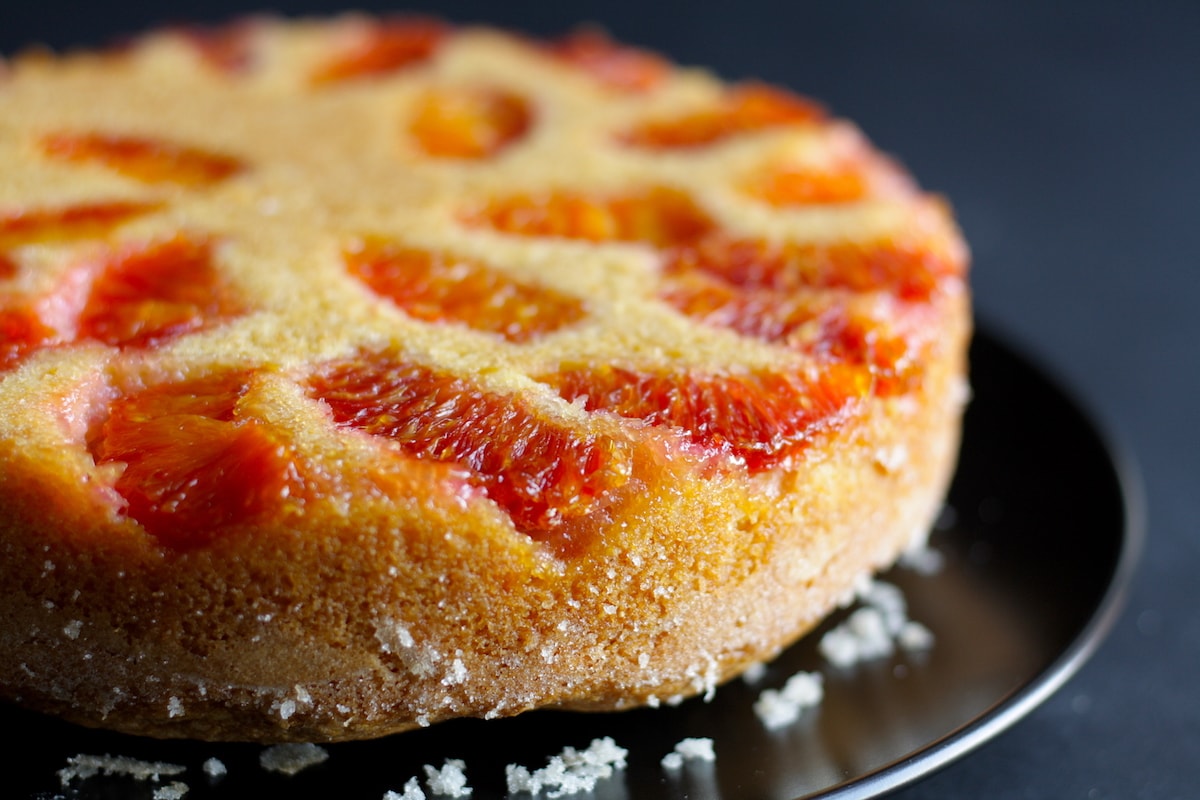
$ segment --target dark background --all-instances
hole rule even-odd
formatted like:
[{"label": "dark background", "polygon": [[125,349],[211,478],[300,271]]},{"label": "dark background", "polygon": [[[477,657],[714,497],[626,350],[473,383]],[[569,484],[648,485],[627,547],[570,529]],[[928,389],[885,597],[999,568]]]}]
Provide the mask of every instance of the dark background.
[{"label": "dark background", "polygon": [[[882,148],[899,156],[927,186],[951,198],[975,254],[973,279],[981,322],[1059,377],[1142,467],[1150,532],[1138,577],[1120,624],[1088,665],[1043,707],[981,750],[895,796],[902,798],[1183,798],[1200,794],[1200,532],[1200,426],[1195,419],[1200,400],[1200,197],[1200,3],[922,3],[776,3],[742,0],[708,8],[697,3],[614,0],[572,3],[418,2],[408,7],[464,22],[483,21],[545,34],[561,33],[581,21],[599,22],[619,39],[663,51],[682,63],[707,65],[729,79],[762,78],[819,98],[837,113],[855,119]],[[59,48],[96,44],[167,21],[217,21],[249,11],[276,10],[290,14],[338,10],[335,5],[294,2],[266,7],[228,0],[76,5],[54,0],[5,5],[0,12],[0,50],[6,54],[38,41]]]}]

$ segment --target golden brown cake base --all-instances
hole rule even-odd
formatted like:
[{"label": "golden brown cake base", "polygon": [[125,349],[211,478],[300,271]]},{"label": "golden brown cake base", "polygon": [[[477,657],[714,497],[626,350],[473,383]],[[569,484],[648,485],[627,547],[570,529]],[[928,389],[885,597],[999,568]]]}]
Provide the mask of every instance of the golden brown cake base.
[{"label": "golden brown cake base", "polygon": [[[645,87],[614,87],[524,41],[473,29],[453,34],[416,64],[345,79],[331,56],[373,22],[351,18],[329,23],[254,23],[244,31],[255,67],[219,65],[175,35],[157,35],[122,53],[16,63],[0,88],[0,313],[39,321],[48,334],[13,333],[0,388],[0,697],[83,724],[154,736],[267,741],[326,741],[377,736],[460,716],[501,717],[544,706],[610,710],[705,693],[750,665],[773,657],[851,595],[856,582],[922,540],[940,506],[956,459],[970,321],[962,245],[941,203],[917,192],[844,123],[823,119],[746,127],[699,144],[664,146],[642,121],[686,117],[689,108],[718,106],[728,88],[697,72],[665,72]],[[824,329],[816,322],[775,335],[704,317],[688,292],[715,273],[678,266],[693,233],[585,232],[560,221],[535,234],[501,220],[493,204],[576,191],[595,206],[666,186],[703,210],[703,234],[775,242],[900,242],[950,266],[919,288],[887,278],[830,280],[813,295],[831,308],[862,308],[880,335],[861,353],[819,350]],[[495,406],[519,402],[541,426],[613,445],[627,457],[579,511],[566,500],[510,499],[514,472],[471,467],[463,449],[413,456],[411,441],[339,419],[321,379],[338,360],[382,357],[457,377]],[[141,455],[115,457],[118,410],[158,389],[229,372],[246,377],[229,431],[269,431],[285,489],[221,510],[211,532],[172,533],[165,502],[148,517],[121,477]],[[809,428],[766,442],[763,459],[658,418],[592,406],[598,393],[569,394],[565,376],[615,363],[641,373],[825,375],[830,362],[862,371],[861,390]],[[568,321],[548,328],[485,328],[486,309],[428,312],[346,272],[356,248],[381,238],[493,268]],[[149,333],[108,333],[85,297],[138,257],[116,255],[183,232],[196,241],[229,298],[197,312],[197,322]],[[506,144],[485,156],[431,151],[409,110],[426,88],[480,84],[518,93],[534,111],[517,124],[498,123]],[[224,154],[232,167],[210,157],[200,182],[181,179],[179,149],[147,176],[104,156],[65,157],[46,136],[96,131]],[[855,196],[783,202],[750,194],[745,182],[779,158],[860,166],[864,189]],[[28,234],[34,214],[98,201],[146,204],[138,212],[80,235],[69,221]],[[739,297],[782,303],[800,289],[731,282]],[[499,448],[508,427],[454,434]],[[904,341],[903,356],[883,366],[886,336]]]}]

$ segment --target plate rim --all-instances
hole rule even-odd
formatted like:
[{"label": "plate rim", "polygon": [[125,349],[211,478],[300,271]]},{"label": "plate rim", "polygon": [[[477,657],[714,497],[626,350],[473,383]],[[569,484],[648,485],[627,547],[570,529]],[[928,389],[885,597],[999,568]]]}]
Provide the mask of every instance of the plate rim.
[{"label": "plate rim", "polygon": [[973,342],[979,341],[1019,363],[1073,408],[1106,453],[1118,487],[1123,511],[1119,552],[1104,593],[1089,618],[1057,657],[968,721],[898,759],[840,783],[799,797],[795,800],[869,800],[914,784],[964,757],[1023,719],[1066,684],[1100,648],[1124,611],[1147,538],[1146,496],[1141,469],[1131,447],[1100,417],[1067,380],[1059,377],[1046,363],[997,328],[991,321],[980,321],[977,316]]}]

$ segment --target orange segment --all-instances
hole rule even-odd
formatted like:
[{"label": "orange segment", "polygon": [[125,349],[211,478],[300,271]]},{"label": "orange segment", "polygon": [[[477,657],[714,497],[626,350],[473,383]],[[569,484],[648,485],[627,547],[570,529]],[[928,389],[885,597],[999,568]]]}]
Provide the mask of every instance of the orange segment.
[{"label": "orange segment", "polygon": [[748,181],[744,189],[748,195],[780,207],[803,205],[848,203],[863,199],[869,195],[869,185],[865,175],[861,171],[850,166],[829,169],[807,168],[792,166],[770,170]]},{"label": "orange segment", "polygon": [[99,164],[136,180],[148,183],[173,183],[188,186],[202,186],[220,182],[244,170],[246,166],[242,161],[231,156],[156,138],[97,133],[77,133],[59,132],[42,137],[40,143],[43,153],[52,158],[70,162]]},{"label": "orange segment", "polygon": [[811,101],[772,87],[756,84],[750,84],[731,89],[717,106],[674,117],[647,121],[624,135],[621,140],[633,146],[657,150],[694,148],[713,144],[734,136],[782,126],[815,124],[825,119],[824,111]]},{"label": "orange segment", "polygon": [[559,525],[599,510],[630,478],[632,456],[627,443],[602,435],[583,433],[541,418],[519,397],[489,393],[469,381],[377,353],[326,364],[307,381],[311,395],[326,402],[337,425],[386,438],[415,458],[458,464],[470,471],[470,480],[510,515],[517,529],[538,539],[547,538]]},{"label": "orange segment", "polygon": [[546,45],[547,51],[557,58],[590,74],[601,83],[616,90],[639,92],[651,90],[661,84],[670,73],[670,66],[665,60],[651,53],[634,48],[620,45],[598,30],[588,29],[578,31]]},{"label": "orange segment", "polygon": [[16,365],[22,358],[54,337],[54,331],[47,327],[32,309],[0,308],[0,371],[6,370]]},{"label": "orange segment", "polygon": [[296,468],[288,448],[260,421],[240,415],[238,402],[248,389],[250,374],[235,371],[185,382],[159,385],[113,401],[109,417],[89,445],[96,464],[121,463],[125,465],[115,487],[128,503],[125,513],[166,545],[184,549],[205,544],[229,529],[273,513],[298,484]]},{"label": "orange segment", "polygon": [[348,271],[378,294],[390,300],[411,317],[432,322],[449,322],[465,325],[473,329],[497,334],[513,342],[525,342],[576,322],[584,316],[583,303],[578,299],[547,288],[517,281],[480,262],[379,241],[367,241],[344,253]]},{"label": "orange segment", "polygon": [[27,244],[77,240],[101,236],[130,219],[157,209],[158,203],[131,201],[97,201],[57,207],[0,211],[0,251]]},{"label": "orange segment", "polygon": [[813,292],[790,293],[767,290],[746,290],[697,276],[669,281],[659,297],[682,313],[707,325],[733,330],[741,335],[776,344],[781,344],[809,354],[826,363],[845,363],[869,368],[874,381],[874,393],[883,396],[892,396],[911,388],[917,379],[909,343],[903,336],[889,333],[886,321],[852,312],[844,298]]},{"label": "orange segment", "polygon": [[181,236],[161,243],[131,247],[115,254],[93,286],[79,322],[79,335],[116,346],[146,347],[204,328],[240,313],[241,307],[213,264],[211,244]]},{"label": "orange segment", "polygon": [[606,411],[678,432],[685,440],[711,454],[731,455],[754,473],[779,466],[802,451],[818,434],[844,426],[870,391],[870,377],[865,369],[831,363],[802,376],[765,372],[738,374],[647,373],[615,366],[565,370],[546,379],[567,401],[581,400],[589,411]]},{"label": "orange segment", "polygon": [[587,195],[562,191],[536,195],[517,195],[501,198],[463,214],[466,224],[490,227],[502,232],[526,236],[545,236],[587,240],[639,242],[661,247],[693,242],[715,227],[712,219],[683,192],[666,188],[654,188],[635,193],[609,197]]},{"label": "orange segment", "polygon": [[921,244],[888,240],[871,242],[797,243],[777,243],[715,235],[706,238],[695,245],[676,248],[668,256],[668,272],[680,273],[697,271],[720,279],[735,286],[792,292],[808,288],[839,288],[859,292],[887,290],[906,300],[925,301],[947,280],[962,275],[964,265]]},{"label": "orange segment", "polygon": [[428,155],[439,158],[482,159],[493,156],[522,138],[530,128],[533,116],[527,100],[517,94],[493,88],[478,87],[474,88],[443,88],[426,92],[418,101],[409,130],[421,149]]},{"label": "orange segment", "polygon": [[255,35],[260,24],[254,20],[244,20],[214,27],[191,25],[174,28],[172,32],[193,48],[201,59],[217,71],[231,74],[245,71],[252,66],[255,56]]},{"label": "orange segment", "polygon": [[391,20],[365,22],[356,30],[356,39],[339,52],[335,53],[310,74],[310,83],[317,85],[360,78],[381,76],[414,65],[431,58],[451,33],[450,27],[438,21],[423,19],[395,19]]}]

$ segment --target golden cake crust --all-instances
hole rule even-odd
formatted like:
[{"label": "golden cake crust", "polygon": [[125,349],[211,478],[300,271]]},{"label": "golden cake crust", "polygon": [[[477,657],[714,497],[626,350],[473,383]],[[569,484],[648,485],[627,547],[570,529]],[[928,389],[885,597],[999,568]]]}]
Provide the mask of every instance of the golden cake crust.
[{"label": "golden cake crust", "polygon": [[731,86],[587,35],[548,45],[488,30],[351,17],[313,22],[252,21],[217,32],[161,32],[119,52],[14,60],[0,85],[0,491],[0,697],[86,724],[157,736],[270,741],[367,738],[459,716],[504,716],[539,707],[620,708],[698,694],[781,651],[925,532],[940,505],[957,453],[970,318],[963,245],[942,202],[921,193],[849,125],[774,89]]}]

